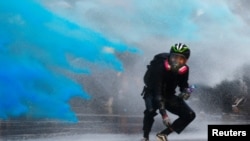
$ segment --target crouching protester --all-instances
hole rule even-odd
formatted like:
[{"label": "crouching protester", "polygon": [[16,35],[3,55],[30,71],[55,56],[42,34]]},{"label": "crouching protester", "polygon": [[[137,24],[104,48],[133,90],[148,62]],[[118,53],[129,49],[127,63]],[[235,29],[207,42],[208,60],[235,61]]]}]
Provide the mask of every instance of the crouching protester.
[{"label": "crouching protester", "polygon": [[[149,65],[147,65],[147,70],[144,76],[144,81],[145,85],[142,93],[146,108],[144,112],[143,125],[143,139],[140,141],[149,141],[149,135],[151,131],[152,126],[154,122],[154,118],[157,114],[158,110],[166,127],[167,128],[156,134],[157,141],[167,141],[167,137],[173,132],[180,134],[195,118],[195,112],[189,107],[185,101],[189,98],[192,91],[189,87],[188,81],[189,75],[189,67],[186,63],[190,56],[190,50],[188,46],[182,43],[178,43],[172,46],[169,53],[162,53],[155,55],[153,60],[151,60]],[[178,116],[178,118],[172,122],[168,116],[167,111]],[[180,95],[176,94],[177,87],[179,87]]]}]

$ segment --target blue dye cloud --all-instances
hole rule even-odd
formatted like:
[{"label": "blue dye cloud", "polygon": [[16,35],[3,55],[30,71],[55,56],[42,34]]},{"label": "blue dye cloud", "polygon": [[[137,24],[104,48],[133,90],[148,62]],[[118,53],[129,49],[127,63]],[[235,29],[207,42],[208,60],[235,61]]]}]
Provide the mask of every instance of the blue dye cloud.
[{"label": "blue dye cloud", "polygon": [[[30,0],[10,0],[6,1],[0,1],[0,100],[0,119],[6,119],[20,117],[60,119],[70,121],[77,121],[76,114],[72,111],[68,102],[73,97],[78,96],[87,100],[91,98],[91,94],[86,93],[82,88],[82,86],[66,75],[64,72],[71,72],[86,75],[92,75],[92,70],[86,65],[73,65],[70,60],[81,59],[88,64],[93,64],[98,68],[104,68],[113,69],[117,71],[123,71],[123,65],[112,51],[120,53],[124,52],[137,53],[141,51],[124,43],[112,41],[109,37],[115,37],[140,44],[144,52],[157,50],[156,46],[161,46],[163,43],[165,48],[165,41],[187,41],[187,43],[195,42],[192,48],[194,52],[192,61],[196,56],[201,63],[197,64],[197,69],[204,65],[204,61],[213,64],[212,70],[205,68],[204,74],[198,74],[203,71],[196,72],[197,78],[202,78],[206,82],[213,77],[206,79],[200,76],[210,76],[222,68],[232,71],[231,66],[226,63],[223,68],[220,64],[217,70],[214,63],[219,58],[210,56],[218,53],[218,47],[226,47],[227,49],[223,49],[223,56],[230,56],[236,49],[225,52],[231,45],[232,48],[239,43],[242,45],[249,44],[248,36],[239,36],[239,32],[246,31],[241,22],[238,16],[233,13],[224,1],[220,1],[172,0],[163,0],[159,1],[145,0],[137,0],[119,1],[115,0],[103,1],[86,0],[82,1],[64,1],[42,0],[47,7]],[[64,8],[56,5],[48,10],[50,3],[69,4],[70,9]],[[148,46],[143,44],[151,43],[152,37],[160,37],[150,50]],[[203,52],[212,52],[209,54],[201,54],[205,57],[201,57],[196,53],[200,51]],[[104,35],[91,29],[91,28],[99,29]],[[243,48],[244,52],[243,56],[249,56]],[[219,41],[217,35],[220,35]]]},{"label": "blue dye cloud", "polygon": [[71,64],[69,58],[79,58],[95,64],[100,67],[106,67],[119,71],[123,71],[122,63],[116,57],[114,53],[105,52],[104,48],[112,48],[116,52],[128,52],[135,53],[139,52],[136,48],[130,47],[122,43],[114,42],[108,39],[103,35],[96,32],[84,26],[80,26],[54,14],[38,3],[28,0],[23,1],[16,0],[0,1],[0,67],[0,119],[6,119],[22,117],[33,118],[46,118],[63,120],[76,122],[77,118],[75,114],[68,103],[71,98],[77,96],[87,100],[92,97],[83,90],[81,85],[62,72],[69,71],[79,74],[89,75],[91,71],[88,66],[81,66],[77,67]]}]

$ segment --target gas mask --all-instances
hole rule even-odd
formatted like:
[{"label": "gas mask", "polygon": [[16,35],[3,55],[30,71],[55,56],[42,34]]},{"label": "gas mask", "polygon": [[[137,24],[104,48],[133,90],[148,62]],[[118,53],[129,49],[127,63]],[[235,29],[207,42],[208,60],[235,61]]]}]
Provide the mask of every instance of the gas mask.
[{"label": "gas mask", "polygon": [[165,61],[165,65],[166,69],[171,71],[174,72],[181,74],[185,73],[187,70],[188,69],[186,65],[187,59],[181,54],[179,54],[171,53],[168,60]]}]

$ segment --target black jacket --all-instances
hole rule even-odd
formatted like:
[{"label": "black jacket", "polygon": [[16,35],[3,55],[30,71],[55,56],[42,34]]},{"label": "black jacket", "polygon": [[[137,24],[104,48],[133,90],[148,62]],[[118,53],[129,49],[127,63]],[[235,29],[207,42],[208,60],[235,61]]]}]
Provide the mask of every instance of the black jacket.
[{"label": "black jacket", "polygon": [[[166,59],[170,58],[168,53],[161,53],[156,55],[155,56],[153,60],[152,60],[148,66],[148,70],[145,76],[147,80],[145,82],[145,78],[144,77],[145,84],[147,87],[155,97],[164,98],[164,99],[172,96],[175,95],[176,91],[175,91],[178,86],[180,88],[178,89],[182,92],[189,86],[188,82],[189,72],[189,68],[187,65],[187,70],[184,74],[180,74],[172,72],[171,70],[167,70],[164,63]],[[154,61],[157,60],[159,61]]]}]

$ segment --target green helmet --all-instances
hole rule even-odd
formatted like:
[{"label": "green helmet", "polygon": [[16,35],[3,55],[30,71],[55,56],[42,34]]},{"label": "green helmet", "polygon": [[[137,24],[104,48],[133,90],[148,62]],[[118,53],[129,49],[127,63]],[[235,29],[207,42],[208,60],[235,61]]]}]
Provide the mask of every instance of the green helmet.
[{"label": "green helmet", "polygon": [[171,47],[170,51],[170,55],[172,53],[176,54],[180,54],[183,55],[187,60],[190,56],[190,50],[187,45],[180,43],[179,43],[175,44],[175,45]]}]

